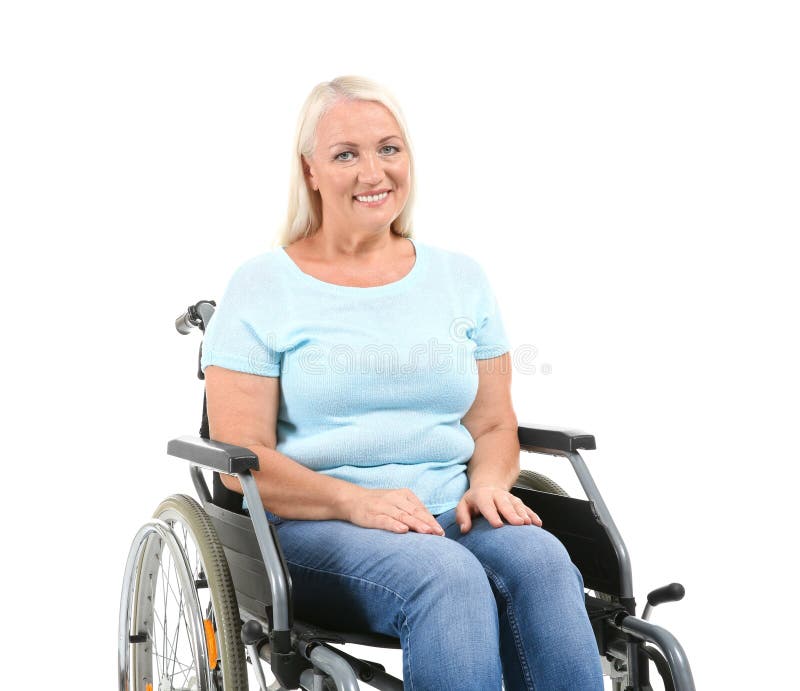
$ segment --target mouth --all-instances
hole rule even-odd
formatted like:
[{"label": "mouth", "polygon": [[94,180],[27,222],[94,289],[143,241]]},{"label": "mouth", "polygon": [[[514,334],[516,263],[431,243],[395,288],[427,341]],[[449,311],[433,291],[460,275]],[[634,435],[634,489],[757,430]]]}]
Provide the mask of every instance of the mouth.
[{"label": "mouth", "polygon": [[357,195],[352,198],[360,205],[368,207],[377,207],[385,203],[391,191],[389,190],[385,190],[377,194],[369,195]]}]

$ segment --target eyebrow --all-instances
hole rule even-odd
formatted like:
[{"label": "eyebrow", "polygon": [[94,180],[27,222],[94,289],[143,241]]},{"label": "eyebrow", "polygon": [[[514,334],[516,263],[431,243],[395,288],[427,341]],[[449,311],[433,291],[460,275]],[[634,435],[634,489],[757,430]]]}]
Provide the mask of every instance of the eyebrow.
[{"label": "eyebrow", "polygon": [[[352,142],[346,141],[348,142],[339,142],[330,146],[329,149],[331,149],[341,145],[344,145],[356,147],[359,145]],[[399,135],[391,135],[381,138],[378,143],[381,143],[394,138],[400,139],[402,142],[402,137]]]}]

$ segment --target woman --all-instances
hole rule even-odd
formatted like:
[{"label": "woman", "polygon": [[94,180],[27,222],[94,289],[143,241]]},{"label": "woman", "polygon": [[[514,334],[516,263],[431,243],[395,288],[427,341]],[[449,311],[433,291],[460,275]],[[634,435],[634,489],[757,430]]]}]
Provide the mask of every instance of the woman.
[{"label": "woman", "polygon": [[[201,366],[205,372],[212,439],[252,448],[262,468],[255,475],[268,518],[275,523],[292,577],[295,615],[334,628],[375,631],[400,638],[406,688],[431,691],[508,689],[603,689],[599,656],[584,606],[582,578],[560,543],[542,528],[538,516],[508,491],[520,470],[517,422],[511,399],[509,346],[491,288],[479,264],[465,255],[425,245],[410,237],[414,176],[410,141],[400,109],[385,90],[364,78],[344,77],[316,86],[306,102],[299,121],[289,214],[280,247],[245,263],[234,275],[205,336]],[[226,477],[226,486],[241,492],[238,480]]]}]

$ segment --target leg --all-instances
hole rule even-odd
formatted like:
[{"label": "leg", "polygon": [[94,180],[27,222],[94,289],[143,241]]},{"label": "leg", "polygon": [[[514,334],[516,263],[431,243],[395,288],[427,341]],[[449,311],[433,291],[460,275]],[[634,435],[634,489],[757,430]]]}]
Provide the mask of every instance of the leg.
[{"label": "leg", "polygon": [[499,609],[501,657],[506,691],[516,691],[526,689],[553,691],[557,689],[590,691],[603,689],[602,671],[595,639],[585,609],[583,583],[580,573],[570,560],[565,548],[557,539],[543,529],[533,525],[515,526],[507,524],[495,529],[482,517],[473,520],[473,528],[465,535],[461,535],[453,510],[438,517],[448,536],[471,551],[483,565],[491,583]]},{"label": "leg", "polygon": [[335,629],[346,626],[353,631],[373,631],[399,637],[402,645],[405,688],[417,691],[479,689],[483,691],[501,690],[502,673],[499,652],[499,628],[496,601],[482,565],[470,551],[448,538],[411,532],[398,534],[376,529],[366,529],[341,520],[315,521],[286,520],[276,525],[292,579],[295,616]]}]

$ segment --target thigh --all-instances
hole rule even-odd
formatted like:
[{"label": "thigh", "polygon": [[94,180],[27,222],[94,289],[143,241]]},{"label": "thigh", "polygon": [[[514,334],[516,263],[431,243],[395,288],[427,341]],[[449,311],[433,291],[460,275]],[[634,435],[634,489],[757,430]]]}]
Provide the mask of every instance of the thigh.
[{"label": "thigh", "polygon": [[491,590],[481,563],[469,550],[446,537],[412,532],[400,534],[378,529],[365,528],[340,520],[311,521],[285,520],[276,525],[281,545],[292,579],[294,613],[298,618],[310,620],[322,626],[353,631],[374,631],[398,637],[409,609],[439,593],[446,582],[449,591],[458,592],[462,588],[483,589],[483,596],[491,597]]},{"label": "thigh", "polygon": [[455,509],[437,517],[447,536],[469,550],[482,564],[489,575],[496,575],[510,581],[520,578],[545,577],[554,571],[566,570],[580,578],[580,574],[571,561],[567,550],[557,538],[542,528],[534,525],[513,525],[504,523],[503,527],[495,528],[482,516],[473,518],[472,527],[468,533],[462,534],[455,518]]}]

